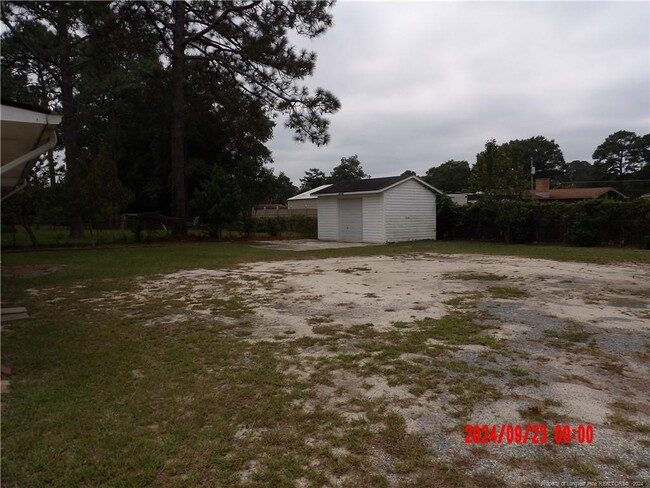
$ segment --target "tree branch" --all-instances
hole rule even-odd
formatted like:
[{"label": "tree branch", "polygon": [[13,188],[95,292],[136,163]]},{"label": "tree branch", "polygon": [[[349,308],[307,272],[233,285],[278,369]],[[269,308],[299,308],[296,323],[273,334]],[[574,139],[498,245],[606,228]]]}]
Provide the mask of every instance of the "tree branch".
[{"label": "tree branch", "polygon": [[150,18],[152,26],[153,26],[161,40],[161,43],[163,47],[170,55],[173,54],[173,50],[169,45],[166,38],[165,34],[162,30],[158,25],[157,22],[161,23],[170,30],[174,30],[168,23],[162,20],[153,13],[150,9],[146,2],[144,2],[143,6],[148,17]]},{"label": "tree branch", "polygon": [[261,0],[256,0],[252,2],[253,3],[237,6],[232,6],[228,7],[211,23],[205,28],[197,32],[186,37],[183,42],[184,45],[203,36],[204,35],[215,29],[217,25],[227,18],[230,13],[237,13],[245,11],[254,8],[261,3]]},{"label": "tree branch", "polygon": [[24,40],[24,36],[20,35],[15,28],[15,26],[11,24],[3,12],[2,17],[2,21],[13,35],[15,39],[19,42],[37,59],[56,81],[59,84],[61,84],[61,79],[54,69],[50,68],[52,63],[49,63],[44,59]]}]

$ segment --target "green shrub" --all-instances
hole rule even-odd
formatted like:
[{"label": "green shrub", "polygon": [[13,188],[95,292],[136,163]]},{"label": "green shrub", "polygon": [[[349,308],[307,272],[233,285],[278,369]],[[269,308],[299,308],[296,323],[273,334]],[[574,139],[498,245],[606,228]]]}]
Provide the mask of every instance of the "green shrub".
[{"label": "green shrub", "polygon": [[509,243],[545,242],[552,243],[564,242],[570,245],[579,246],[617,245],[636,246],[650,248],[650,199],[639,199],[622,201],[593,199],[575,203],[510,200],[501,200],[485,198],[475,203],[461,207],[452,207],[441,201],[438,226],[445,230],[438,233],[439,238],[452,237],[498,241]]},{"label": "green shrub", "polygon": [[275,237],[279,235],[282,230],[282,223],[279,217],[270,218],[266,219],[267,231],[271,236]]}]

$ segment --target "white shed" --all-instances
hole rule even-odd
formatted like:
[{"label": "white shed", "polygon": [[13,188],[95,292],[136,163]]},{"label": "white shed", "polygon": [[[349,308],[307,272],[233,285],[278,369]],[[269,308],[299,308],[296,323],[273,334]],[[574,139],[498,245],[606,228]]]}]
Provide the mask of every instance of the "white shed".
[{"label": "white shed", "polygon": [[436,193],[442,193],[416,176],[398,176],[341,182],[313,193],[318,197],[318,240],[379,243],[431,239],[436,239]]}]

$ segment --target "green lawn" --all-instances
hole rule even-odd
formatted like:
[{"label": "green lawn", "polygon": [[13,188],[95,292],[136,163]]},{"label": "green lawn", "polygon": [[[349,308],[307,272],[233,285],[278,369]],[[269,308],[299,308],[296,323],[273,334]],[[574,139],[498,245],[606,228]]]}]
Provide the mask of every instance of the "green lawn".
[{"label": "green lawn", "polygon": [[[498,480],[472,478],[451,464],[432,460],[420,438],[407,433],[403,419],[380,403],[361,405],[371,423],[345,418],[335,411],[318,406],[308,412],[295,404],[308,399],[315,382],[286,373],[293,359],[319,341],[286,338],[277,342],[252,342],[245,340],[251,317],[235,302],[231,321],[218,321],[208,326],[199,319],[182,327],[149,327],[152,318],[183,308],[182,296],[152,298],[144,303],[135,301],[129,292],[136,290],[136,278],[194,268],[220,269],[251,261],[431,252],[491,254],[603,263],[617,262],[650,263],[650,251],[605,248],[583,249],[549,246],[510,246],[479,243],[438,241],[303,252],[267,250],[238,243],[186,243],[2,253],[4,270],[20,274],[2,277],[3,305],[26,306],[32,318],[8,324],[2,331],[2,362],[14,367],[9,393],[2,397],[2,478],[8,485],[27,486],[196,486],[293,486],[300,477],[319,487],[342,475],[347,486],[387,486],[386,474],[373,472],[372,453],[382,451],[393,460],[396,476],[407,476],[408,484],[431,487],[433,482],[457,486],[499,486]],[[384,337],[364,329],[354,332],[368,341],[368,355],[383,350],[387,360],[398,361],[389,355],[393,347],[411,351],[421,347],[421,337],[448,338],[448,323],[461,328],[474,343],[488,344],[467,314],[436,323],[411,325],[412,329]],[[58,267],[54,273],[23,275],[32,265]],[[336,336],[322,340],[322,347],[336,347],[347,339]],[[232,306],[224,297],[215,297],[222,308]],[[311,460],[318,460],[318,469],[308,467]],[[241,473],[253,473],[243,482]]]}]

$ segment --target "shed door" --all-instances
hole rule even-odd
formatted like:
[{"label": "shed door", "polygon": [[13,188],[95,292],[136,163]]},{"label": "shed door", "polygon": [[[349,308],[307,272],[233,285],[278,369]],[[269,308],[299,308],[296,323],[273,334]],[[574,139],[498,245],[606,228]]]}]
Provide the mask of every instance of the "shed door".
[{"label": "shed door", "polygon": [[362,198],[357,199],[343,199],[339,200],[339,240],[346,242],[362,242],[363,238],[363,215]]}]

